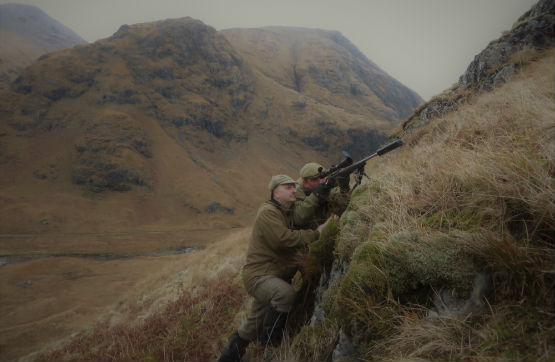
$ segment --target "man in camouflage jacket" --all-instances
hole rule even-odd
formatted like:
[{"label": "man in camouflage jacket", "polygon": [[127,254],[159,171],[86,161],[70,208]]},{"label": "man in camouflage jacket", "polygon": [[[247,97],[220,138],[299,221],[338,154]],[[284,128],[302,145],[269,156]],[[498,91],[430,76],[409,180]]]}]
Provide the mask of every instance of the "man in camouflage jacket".
[{"label": "man in camouflage jacket", "polygon": [[252,341],[258,340],[265,344],[276,345],[280,343],[287,315],[293,304],[296,292],[291,284],[291,280],[298,268],[292,262],[296,253],[318,239],[321,231],[327,223],[326,221],[313,230],[296,230],[294,224],[294,210],[293,206],[296,200],[296,182],[287,175],[278,175],[271,178],[269,186],[271,197],[269,201],[264,202],[258,210],[249,243],[245,265],[242,271],[244,285],[249,295],[253,296],[254,300],[246,321],[232,336],[228,346],[224,350],[218,361],[240,361],[248,344]]},{"label": "man in camouflage jacket", "polygon": [[[309,228],[314,229],[332,215],[340,215],[347,205],[349,201],[349,176],[345,176],[337,180],[337,182],[332,184],[326,183],[326,178],[319,178],[319,170],[323,170],[323,167],[317,163],[311,162],[304,165],[299,171],[300,177],[297,182],[297,192],[296,201],[294,205],[294,221],[296,226],[303,229]],[[336,183],[338,187],[334,187]]]}]

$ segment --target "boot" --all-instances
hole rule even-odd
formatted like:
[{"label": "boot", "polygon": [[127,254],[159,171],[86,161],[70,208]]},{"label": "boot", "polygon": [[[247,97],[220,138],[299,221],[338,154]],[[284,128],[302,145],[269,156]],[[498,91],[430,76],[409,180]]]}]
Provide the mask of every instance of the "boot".
[{"label": "boot", "polygon": [[238,332],[236,330],[233,334],[230,340],[229,344],[223,351],[221,355],[217,361],[220,362],[240,362],[241,358],[245,354],[246,348],[250,341],[245,340],[239,336]]},{"label": "boot", "polygon": [[262,333],[261,341],[263,345],[268,345],[274,347],[278,346],[281,342],[286,322],[287,317],[287,313],[277,311],[269,305],[266,310],[265,315],[263,320]]}]

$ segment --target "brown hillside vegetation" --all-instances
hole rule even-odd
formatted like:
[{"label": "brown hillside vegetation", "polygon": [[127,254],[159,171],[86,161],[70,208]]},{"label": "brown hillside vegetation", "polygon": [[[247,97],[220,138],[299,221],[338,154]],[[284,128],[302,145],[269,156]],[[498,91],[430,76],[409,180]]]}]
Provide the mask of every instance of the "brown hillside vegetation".
[{"label": "brown hillside vegetation", "polygon": [[[385,139],[384,132],[396,125],[400,115],[417,105],[420,98],[405,88],[405,100],[386,105],[373,96],[372,102],[362,92],[356,104],[346,100],[358,98],[349,92],[335,93],[336,105],[325,102],[329,90],[313,85],[307,95],[262,75],[260,65],[251,67],[253,53],[244,61],[241,53],[220,32],[190,17],[122,27],[113,37],[49,54],[25,70],[0,97],[1,111],[1,197],[4,203],[0,227],[6,233],[123,231],[136,228],[148,229],[199,228],[240,225],[266,195],[264,180],[277,173],[288,173],[295,177],[301,165],[310,160],[318,160],[323,163],[335,161],[343,148],[357,154],[371,152]],[[353,67],[349,51],[341,53],[328,42],[322,42],[322,54],[329,52],[343,68]],[[326,32],[302,30],[316,39],[328,37]],[[340,80],[330,76],[328,86],[344,88]],[[380,88],[393,90],[401,85],[391,80]],[[369,61],[357,60],[356,67],[371,66]],[[329,72],[314,60],[314,66],[324,73]],[[379,79],[385,82],[386,75],[379,72]],[[365,71],[366,78],[372,78],[371,71]]]},{"label": "brown hillside vegetation", "polygon": [[[320,307],[326,317],[312,322],[277,350],[250,346],[246,356],[248,360],[287,361],[319,361],[357,356],[365,360],[410,360],[551,361],[554,356],[554,265],[555,199],[553,73],[554,51],[539,53],[509,81],[491,92],[475,96],[456,111],[434,119],[406,138],[406,145],[384,162],[374,164],[368,171],[372,178],[354,193],[349,208],[342,216],[334,250],[328,250],[336,259],[334,270],[348,262],[348,270],[333,281],[320,297]],[[214,360],[231,332],[237,328],[245,316],[246,305],[242,303],[241,285],[236,279],[241,263],[237,262],[227,270],[227,282],[215,277],[203,300],[191,300],[187,291],[183,295],[183,304],[171,304],[142,322],[123,321],[107,331],[104,325],[82,335],[65,347],[41,357],[48,360]],[[215,339],[211,326],[223,322],[225,335]],[[221,304],[222,290],[234,297]],[[347,354],[334,349],[339,340]],[[204,274],[215,276],[208,262]],[[215,259],[213,265],[236,258]],[[160,337],[156,343],[136,343]],[[245,239],[235,245],[245,247]],[[222,308],[223,313],[217,313],[213,307]],[[151,329],[157,331],[156,336],[149,334]],[[214,244],[213,254],[220,248]]]}]

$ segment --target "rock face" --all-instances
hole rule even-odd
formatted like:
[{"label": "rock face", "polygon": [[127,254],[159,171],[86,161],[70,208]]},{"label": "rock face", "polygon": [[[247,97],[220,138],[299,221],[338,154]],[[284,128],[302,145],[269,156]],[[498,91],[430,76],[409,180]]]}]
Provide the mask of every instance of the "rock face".
[{"label": "rock face", "polygon": [[[96,200],[106,197],[125,200],[126,208],[154,213],[153,220],[183,219],[183,214],[196,226],[205,217],[238,219],[250,212],[266,197],[266,180],[273,174],[286,173],[296,178],[301,166],[312,159],[324,164],[336,163],[344,148],[356,157],[373,153],[386,139],[385,134],[420,100],[418,96],[378,69],[339,33],[318,30],[296,29],[228,31],[220,32],[191,17],[132,25],[123,25],[112,37],[44,55],[20,74],[0,97],[0,133],[3,139],[0,149],[0,182],[8,193],[37,193],[56,186],[61,194]],[[269,50],[266,40],[270,40],[282,56],[266,62]],[[137,223],[140,211],[133,211],[128,219]],[[102,211],[92,217],[102,219]],[[53,169],[57,178],[48,176]]]},{"label": "rock face", "polygon": [[433,98],[428,102],[419,106],[402,124],[403,131],[409,133],[425,124],[431,119],[456,110],[459,104],[468,100],[476,92],[488,91],[508,81],[519,68],[531,60],[527,58],[527,50],[532,50],[530,54],[535,54],[535,51],[550,48],[555,44],[555,0],[540,0],[531,10],[522,15],[509,31],[496,40],[492,41],[483,51],[479,53],[469,65],[467,69],[460,77],[457,85],[447,90],[442,94]]},{"label": "rock face", "polygon": [[42,55],[49,52],[86,43],[86,41],[65,26],[49,16],[40,9],[34,6],[19,4],[1,4],[0,9],[0,31],[2,35],[0,39],[0,90],[5,89],[9,83],[15,79],[17,75],[24,67],[29,65]]},{"label": "rock face", "polygon": [[463,75],[459,79],[459,84],[464,86],[472,84],[481,89],[488,90],[497,84],[502,83],[508,79],[518,65],[510,60],[511,55],[526,48],[545,49],[553,46],[555,42],[554,26],[555,22],[555,0],[541,0],[529,11],[520,17],[511,30],[495,41],[491,42],[487,47],[474,58]]}]

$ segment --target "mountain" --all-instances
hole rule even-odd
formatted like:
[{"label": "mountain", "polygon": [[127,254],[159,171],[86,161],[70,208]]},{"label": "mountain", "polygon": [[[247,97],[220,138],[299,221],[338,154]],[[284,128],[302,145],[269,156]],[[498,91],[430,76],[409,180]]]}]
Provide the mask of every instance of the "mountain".
[{"label": "mountain", "polygon": [[318,102],[345,109],[352,113],[357,113],[376,120],[387,120],[393,123],[408,116],[422,100],[418,95],[384,72],[364,55],[347,39],[340,32],[314,29],[279,27],[267,27],[254,29],[230,29],[221,31],[235,48],[239,50],[245,60],[257,71],[281,85],[313,99]]},{"label": "mountain", "polygon": [[0,6],[0,91],[7,88],[9,83],[14,80],[23,68],[31,64],[42,55],[60,49],[72,47],[78,44],[84,44],[86,41],[62,24],[45,13],[38,7],[28,5],[7,3]]},{"label": "mountain", "polygon": [[[159,227],[182,226],[191,227],[241,224],[241,218],[252,213],[257,204],[267,196],[266,183],[272,174],[287,173],[295,177],[302,164],[311,160],[327,163],[336,162],[343,148],[357,156],[374,151],[386,138],[385,132],[397,124],[410,108],[417,105],[421,98],[381,71],[358,52],[354,46],[336,32],[301,29],[264,29],[260,31],[282,34],[273,43],[295,38],[300,59],[297,71],[300,87],[296,88],[283,79],[288,73],[274,70],[280,67],[291,70],[290,53],[264,67],[262,63],[266,51],[263,46],[251,47],[237,32],[250,39],[249,33],[258,34],[258,29],[219,31],[192,18],[181,18],[121,27],[112,37],[89,44],[46,54],[25,70],[0,97],[1,124],[0,181],[4,203],[2,221],[4,230],[23,231],[94,229],[101,230],[153,225]],[[378,88],[392,91],[390,98],[367,85],[374,76]],[[320,60],[326,53],[330,59],[329,65]],[[309,46],[316,41],[318,52]],[[285,43],[283,49],[289,49],[292,43]]]}]

